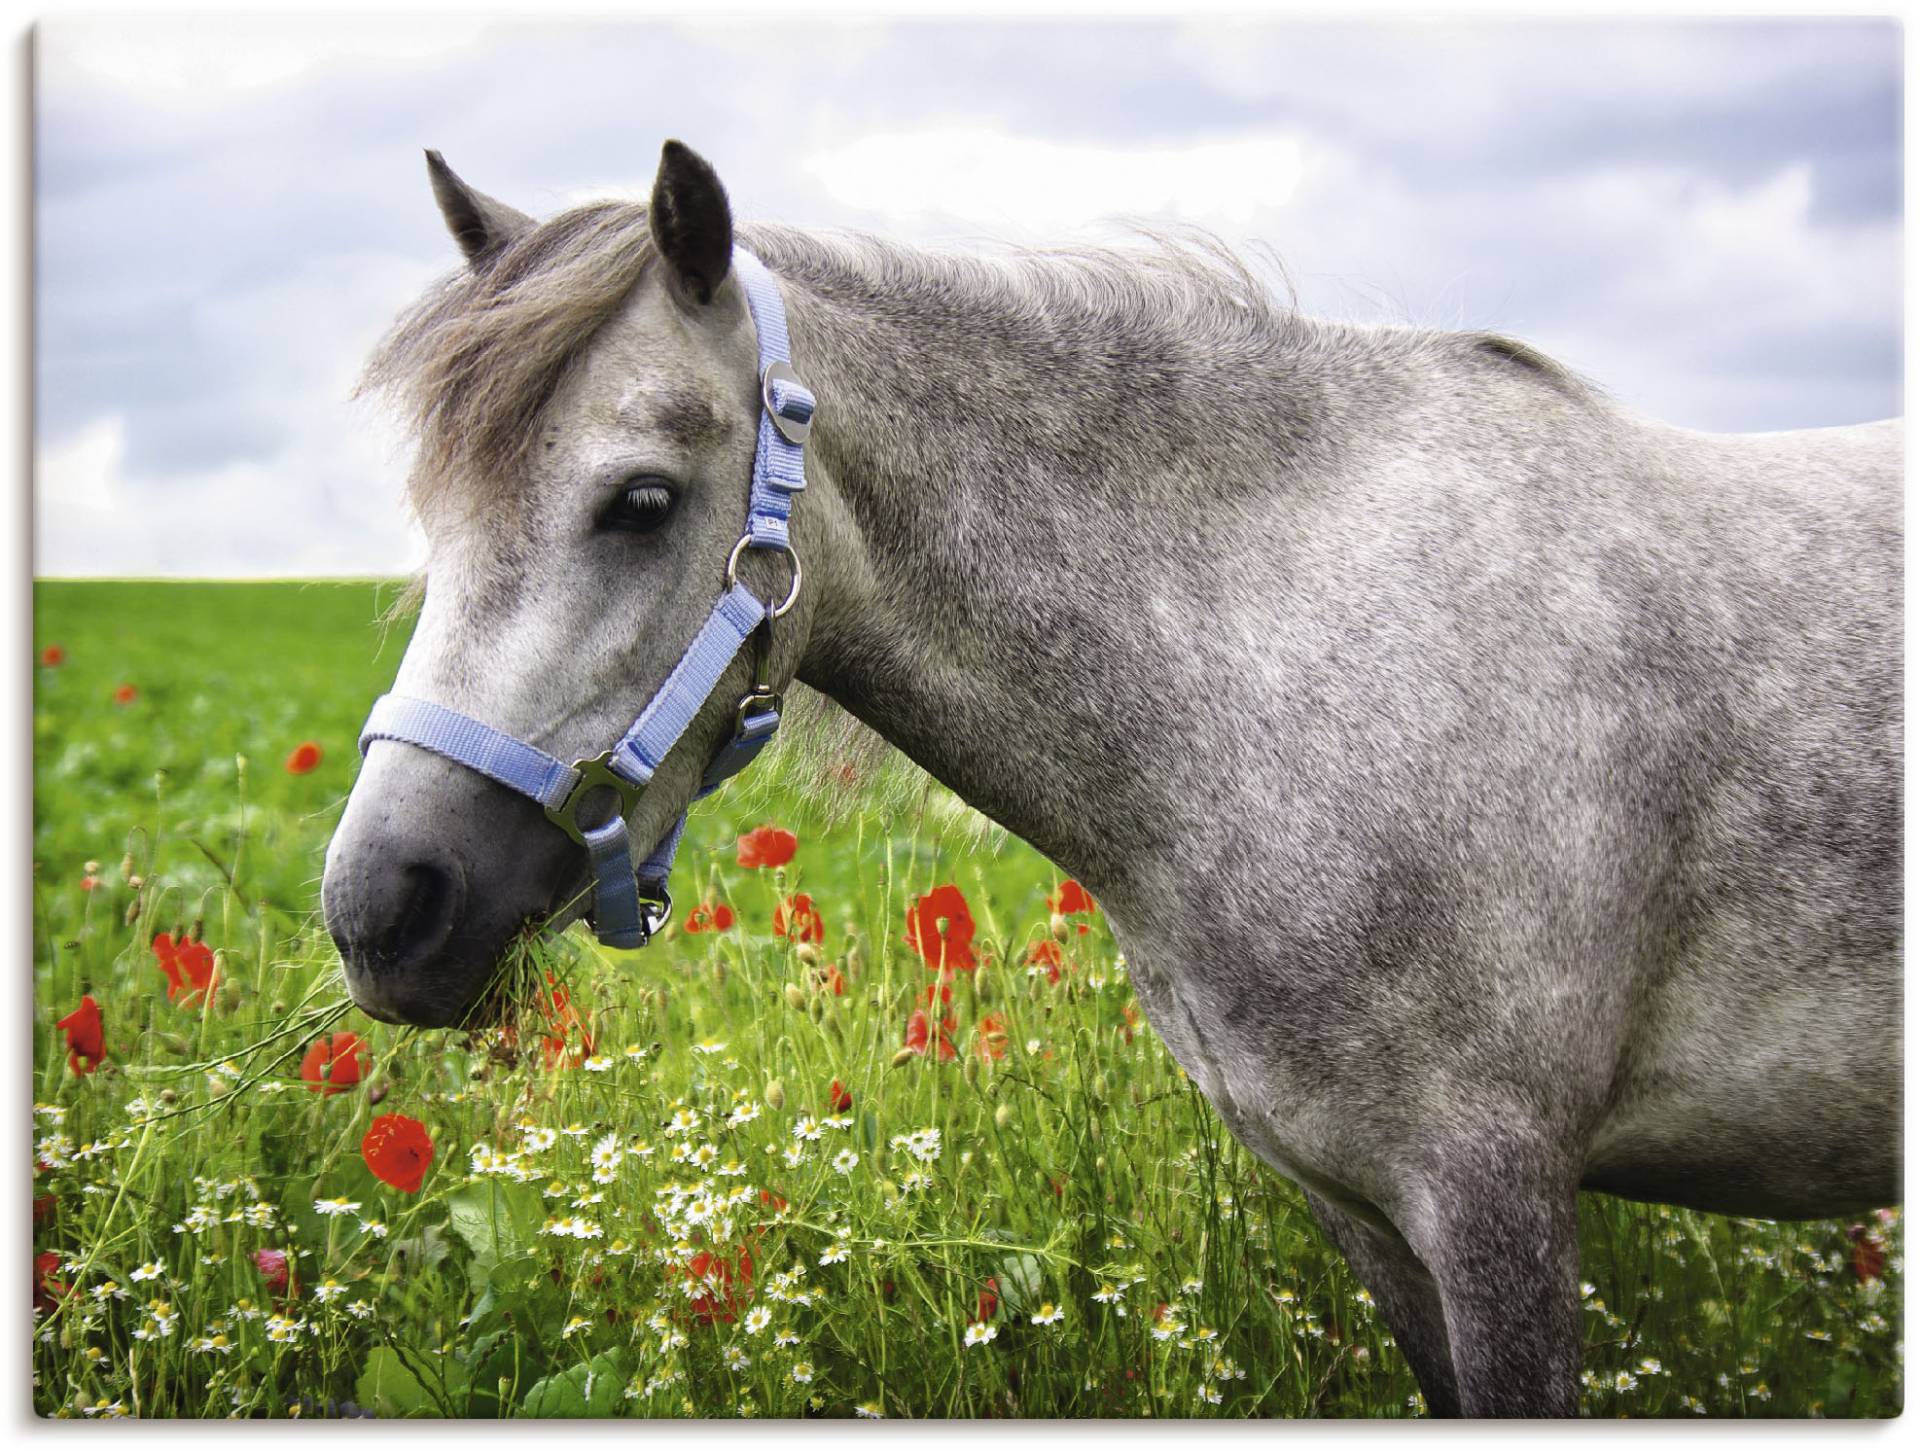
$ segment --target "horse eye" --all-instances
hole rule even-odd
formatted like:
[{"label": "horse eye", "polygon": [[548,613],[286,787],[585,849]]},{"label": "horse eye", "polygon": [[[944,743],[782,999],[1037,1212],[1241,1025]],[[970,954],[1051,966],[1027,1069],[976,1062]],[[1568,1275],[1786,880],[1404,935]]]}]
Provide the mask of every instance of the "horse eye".
[{"label": "horse eye", "polygon": [[599,523],[602,528],[641,534],[652,533],[664,525],[670,515],[675,499],[672,489],[663,481],[646,478],[629,481],[602,514]]}]

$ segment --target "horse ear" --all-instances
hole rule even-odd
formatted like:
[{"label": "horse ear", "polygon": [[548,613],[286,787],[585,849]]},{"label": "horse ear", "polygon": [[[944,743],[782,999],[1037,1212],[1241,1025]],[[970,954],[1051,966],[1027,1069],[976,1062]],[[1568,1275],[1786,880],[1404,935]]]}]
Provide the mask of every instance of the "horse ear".
[{"label": "horse ear", "polygon": [[678,140],[668,140],[664,145],[649,208],[649,224],[656,246],[679,280],[700,304],[708,302],[729,271],[732,251],[732,224],[728,201],[717,175],[707,162]]},{"label": "horse ear", "polygon": [[452,235],[474,270],[484,270],[510,241],[536,225],[531,217],[470,187],[449,167],[437,150],[428,149],[425,153],[435,198]]}]

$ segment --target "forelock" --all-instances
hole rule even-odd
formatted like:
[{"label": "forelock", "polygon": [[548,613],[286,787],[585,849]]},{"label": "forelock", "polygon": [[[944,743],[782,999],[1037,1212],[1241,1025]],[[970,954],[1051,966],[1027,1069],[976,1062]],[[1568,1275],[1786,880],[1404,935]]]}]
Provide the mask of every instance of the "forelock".
[{"label": "forelock", "polygon": [[482,508],[512,504],[525,473],[542,411],[590,339],[614,316],[641,276],[654,250],[644,205],[607,201],[563,212],[517,238],[484,272],[463,268],[438,282],[400,318],[377,348],[357,389],[391,398],[416,436],[417,450],[407,488],[416,515],[455,492]]}]

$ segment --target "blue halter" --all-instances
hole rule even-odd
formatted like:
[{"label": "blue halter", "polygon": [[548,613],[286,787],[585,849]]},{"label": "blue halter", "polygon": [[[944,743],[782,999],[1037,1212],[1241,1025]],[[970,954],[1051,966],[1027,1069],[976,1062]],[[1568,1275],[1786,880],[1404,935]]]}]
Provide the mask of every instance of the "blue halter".
[{"label": "blue halter", "polygon": [[[709,763],[694,800],[710,793],[757,757],[779,726],[781,699],[767,679],[773,625],[797,600],[803,576],[787,530],[794,496],[805,486],[803,453],[815,408],[814,397],[793,371],[783,303],[773,277],[759,260],[736,245],[731,266],[746,293],[758,337],[762,401],[746,528],[725,562],[725,591],[688,648],[626,734],[603,755],[566,765],[545,752],[456,711],[422,700],[390,694],[377,699],[358,740],[362,755],[377,739],[406,743],[440,754],[538,802],[552,822],[588,851],[594,882],[590,917],[600,942],[617,948],[642,948],[672,915],[667,880],[686,821],[685,811],[637,869],[632,866],[627,819],[656,770],[719,685],[721,678],[750,638],[755,640],[753,685],[738,703],[732,735]],[[747,549],[781,550],[791,566],[791,587],[778,604],[760,601],[737,578],[738,563]],[[589,795],[610,788],[620,803],[610,819],[596,826],[582,826],[580,813]]]}]

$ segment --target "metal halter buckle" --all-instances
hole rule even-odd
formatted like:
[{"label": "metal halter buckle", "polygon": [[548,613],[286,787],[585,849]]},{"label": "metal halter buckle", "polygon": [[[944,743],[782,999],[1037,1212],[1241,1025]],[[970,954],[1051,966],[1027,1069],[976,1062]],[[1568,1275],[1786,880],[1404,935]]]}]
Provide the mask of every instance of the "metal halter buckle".
[{"label": "metal halter buckle", "polygon": [[777,430],[790,443],[802,447],[807,441],[810,433],[812,416],[804,420],[796,420],[783,415],[776,406],[773,386],[776,381],[790,382],[805,390],[807,386],[788,362],[778,360],[769,363],[762,374],[761,385],[763,407]]},{"label": "metal halter buckle", "polygon": [[[637,784],[613,771],[611,765],[613,754],[611,750],[597,757],[575,762],[573,768],[579,778],[566,798],[559,805],[546,808],[546,816],[579,845],[586,846],[585,829],[578,823],[577,814],[588,793],[602,786],[612,789],[620,799],[617,814],[623,817],[631,814],[645,788],[644,783]],[[611,821],[614,815],[610,813],[605,820]]]},{"label": "metal halter buckle", "polygon": [[[673,908],[671,897],[663,885],[659,890],[657,898],[647,895],[644,891],[640,892],[638,899],[643,909],[641,930],[643,946],[671,920]],[[658,908],[651,913],[647,908]]]}]

